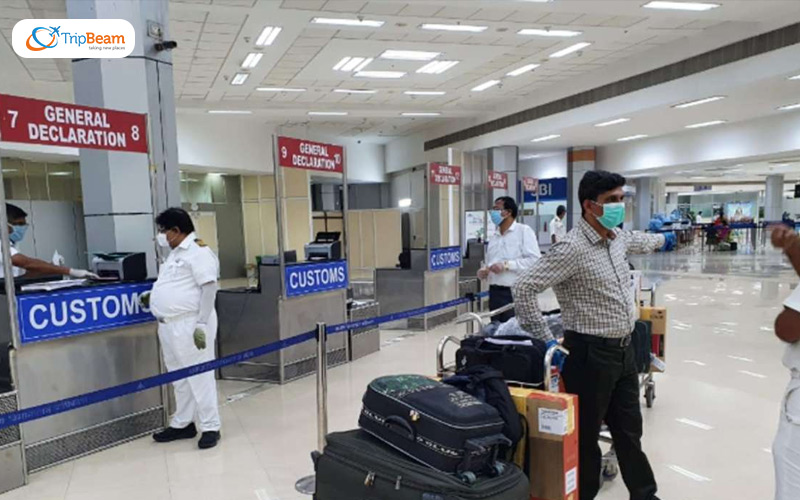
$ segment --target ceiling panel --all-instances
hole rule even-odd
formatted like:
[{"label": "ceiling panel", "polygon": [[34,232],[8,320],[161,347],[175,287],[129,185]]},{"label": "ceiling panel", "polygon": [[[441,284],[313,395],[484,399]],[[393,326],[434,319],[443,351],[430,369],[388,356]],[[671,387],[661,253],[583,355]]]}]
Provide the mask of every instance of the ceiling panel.
[{"label": "ceiling panel", "polygon": [[455,5],[447,5],[433,15],[435,17],[439,18],[462,19],[468,19],[477,13],[481,9],[470,5],[474,2],[459,2]]},{"label": "ceiling panel", "polygon": [[282,0],[281,8],[287,9],[310,10],[321,10],[324,5],[325,5],[327,0]]},{"label": "ceiling panel", "polygon": [[368,3],[363,0],[328,0],[322,8],[323,11],[346,12],[351,13],[360,11]]},{"label": "ceiling panel", "polygon": [[372,1],[367,3],[360,11],[363,14],[395,15],[399,14],[407,5],[405,2],[396,2],[384,0],[379,1]]},{"label": "ceiling panel", "polygon": [[442,5],[419,3],[415,3],[413,4],[408,4],[403,8],[399,14],[402,16],[413,17],[427,17],[432,16],[442,9]]}]

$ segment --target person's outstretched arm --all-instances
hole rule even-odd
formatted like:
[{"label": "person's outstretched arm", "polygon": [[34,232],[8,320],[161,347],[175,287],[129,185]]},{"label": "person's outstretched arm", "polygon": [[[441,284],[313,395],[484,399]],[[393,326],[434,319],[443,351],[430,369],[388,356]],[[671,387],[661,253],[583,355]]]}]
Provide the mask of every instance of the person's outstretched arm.
[{"label": "person's outstretched arm", "polygon": [[772,228],[771,239],[773,246],[783,250],[793,267],[796,273],[800,276],[800,237],[794,229],[784,225],[778,225]]}]

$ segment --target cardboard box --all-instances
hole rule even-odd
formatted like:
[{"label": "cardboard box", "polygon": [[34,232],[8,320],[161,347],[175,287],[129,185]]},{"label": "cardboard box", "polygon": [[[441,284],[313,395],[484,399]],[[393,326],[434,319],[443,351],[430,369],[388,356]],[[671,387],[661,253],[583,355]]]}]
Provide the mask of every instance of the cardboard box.
[{"label": "cardboard box", "polygon": [[562,393],[552,393],[528,389],[510,388],[516,403],[524,397],[527,423],[529,427],[528,448],[530,467],[528,471],[531,483],[531,500],[578,500],[578,396]]},{"label": "cardboard box", "polygon": [[667,325],[667,312],[665,307],[641,307],[640,312],[640,319],[650,321],[652,324],[652,331],[653,335],[666,335]]}]

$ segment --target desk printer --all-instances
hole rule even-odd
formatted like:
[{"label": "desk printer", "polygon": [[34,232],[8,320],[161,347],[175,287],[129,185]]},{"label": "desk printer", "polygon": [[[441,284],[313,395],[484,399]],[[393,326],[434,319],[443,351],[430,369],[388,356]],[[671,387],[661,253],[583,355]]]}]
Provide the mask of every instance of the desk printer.
[{"label": "desk printer", "polygon": [[340,232],[318,232],[314,241],[306,244],[304,247],[306,261],[315,261],[340,260],[342,253],[341,249]]},{"label": "desk printer", "polygon": [[145,280],[147,276],[147,270],[145,253],[141,252],[116,252],[112,253],[95,253],[91,263],[93,272],[104,278],[116,278],[120,280]]}]

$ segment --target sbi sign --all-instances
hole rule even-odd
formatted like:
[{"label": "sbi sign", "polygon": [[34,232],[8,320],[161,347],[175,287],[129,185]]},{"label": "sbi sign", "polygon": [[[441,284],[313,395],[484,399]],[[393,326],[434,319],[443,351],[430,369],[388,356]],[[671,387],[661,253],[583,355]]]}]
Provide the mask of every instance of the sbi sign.
[{"label": "sbi sign", "polygon": [[337,261],[307,264],[301,264],[287,265],[285,270],[286,297],[299,296],[333,290],[348,288],[348,270],[346,260]]},{"label": "sbi sign", "polygon": [[143,293],[150,291],[152,283],[138,283],[121,285],[95,286],[50,293],[22,294],[18,296],[18,316],[22,343],[28,343],[95,332],[155,320],[149,310],[140,304],[140,298]]}]

